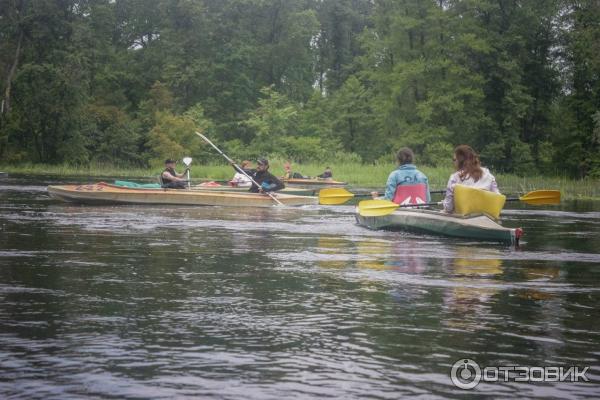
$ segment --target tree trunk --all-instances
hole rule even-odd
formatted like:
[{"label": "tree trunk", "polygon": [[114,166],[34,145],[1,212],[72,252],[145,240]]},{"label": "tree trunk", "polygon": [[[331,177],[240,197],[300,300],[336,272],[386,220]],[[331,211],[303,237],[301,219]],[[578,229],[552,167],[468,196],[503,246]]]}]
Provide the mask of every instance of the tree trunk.
[{"label": "tree trunk", "polygon": [[19,34],[14,60],[7,77],[6,86],[2,103],[1,105],[0,114],[8,114],[10,111],[10,97],[11,87],[12,81],[16,71],[19,59],[24,34],[22,29]]}]

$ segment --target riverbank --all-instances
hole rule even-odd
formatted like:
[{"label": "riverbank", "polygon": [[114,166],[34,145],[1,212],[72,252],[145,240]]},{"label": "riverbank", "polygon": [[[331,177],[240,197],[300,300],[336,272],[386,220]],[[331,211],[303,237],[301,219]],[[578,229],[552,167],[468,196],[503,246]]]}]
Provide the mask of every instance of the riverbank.
[{"label": "riverbank", "polygon": [[[94,165],[86,167],[79,167],[63,165],[27,164],[18,166],[8,165],[0,165],[0,170],[12,175],[43,175],[73,177],[79,176],[88,178],[92,177],[121,179],[126,178],[154,182],[158,180],[158,176],[162,170],[162,165],[148,168],[137,168],[102,165]],[[510,174],[495,174],[502,191],[506,193],[524,193],[532,190],[547,189],[556,189],[560,190],[564,199],[600,199],[600,180],[594,179],[575,180],[564,177],[530,176],[523,177]],[[389,173],[393,168],[392,164],[363,165],[354,163],[335,163],[330,165],[335,179],[348,182],[351,187],[368,188],[383,188]],[[191,176],[193,181],[198,181],[210,178],[216,180],[229,180],[233,174],[232,168],[227,165],[192,165]],[[450,168],[436,167],[419,167],[429,178],[431,188],[435,190],[443,189],[451,172]],[[307,176],[316,176],[323,172],[325,166],[314,164],[295,164],[293,170]],[[271,164],[271,171],[276,175],[283,175],[283,162],[275,160]]]}]

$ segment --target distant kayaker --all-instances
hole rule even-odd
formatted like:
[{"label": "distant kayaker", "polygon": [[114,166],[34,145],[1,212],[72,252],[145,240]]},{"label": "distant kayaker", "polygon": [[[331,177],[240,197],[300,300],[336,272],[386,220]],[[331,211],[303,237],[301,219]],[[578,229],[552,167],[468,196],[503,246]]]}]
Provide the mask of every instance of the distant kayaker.
[{"label": "distant kayaker", "polygon": [[318,175],[318,178],[325,179],[332,179],[332,172],[330,167],[328,165],[325,170],[322,174]]},{"label": "distant kayaker", "polygon": [[496,193],[500,193],[495,178],[487,168],[481,167],[479,156],[469,145],[460,145],[455,148],[454,152],[453,161],[456,172],[451,175],[448,182],[445,197],[443,201],[444,211],[450,213],[454,211],[454,186],[457,184],[478,188]]},{"label": "distant kayaker", "polygon": [[293,173],[291,169],[291,163],[288,161],[284,163],[284,172],[283,179],[288,179],[292,178],[292,175]]},{"label": "distant kayaker", "polygon": [[290,161],[286,161],[284,164],[284,170],[285,170],[284,174],[282,178],[285,179],[306,179],[306,177],[300,173],[292,171]]},{"label": "distant kayaker", "polygon": [[164,188],[183,189],[187,189],[187,181],[184,177],[189,169],[188,167],[183,173],[179,174],[175,171],[176,160],[168,159],[165,162],[165,168],[161,175],[161,186]]},{"label": "distant kayaker", "polygon": [[257,167],[256,171],[252,176],[253,179],[259,186],[253,183],[249,190],[250,192],[257,193],[272,192],[280,190],[286,186],[277,178],[268,171],[269,167],[269,163],[267,159],[262,158],[257,161]]},{"label": "distant kayaker", "polygon": [[[393,201],[399,204],[413,204],[431,202],[430,197],[428,180],[427,176],[417,169],[414,163],[414,153],[409,147],[403,147],[397,153],[396,158],[398,166],[395,170],[390,173],[387,180],[385,194],[382,199]],[[378,192],[372,192],[373,199],[378,196]]]},{"label": "distant kayaker", "polygon": [[231,186],[240,187],[249,187],[253,184],[248,176],[252,176],[257,170],[251,168],[251,162],[247,160],[241,161],[240,167],[244,174],[234,166],[233,166],[236,171],[235,175],[229,183]]}]

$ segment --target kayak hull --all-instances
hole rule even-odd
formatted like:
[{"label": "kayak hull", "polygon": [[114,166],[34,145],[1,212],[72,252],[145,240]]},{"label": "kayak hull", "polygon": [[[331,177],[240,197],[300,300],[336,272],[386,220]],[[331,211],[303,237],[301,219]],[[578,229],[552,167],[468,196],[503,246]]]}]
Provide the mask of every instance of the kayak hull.
[{"label": "kayak hull", "polygon": [[357,209],[356,220],[359,225],[372,229],[397,230],[406,230],[446,236],[487,241],[496,241],[516,245],[523,232],[520,228],[509,228],[502,226],[486,215],[463,216],[444,213],[438,211],[419,209],[406,209],[398,209],[392,213],[382,216],[366,217],[359,214]]},{"label": "kayak hull", "polygon": [[[248,193],[249,187],[243,187],[221,186],[209,186],[195,185],[190,189],[201,191],[229,192],[240,193]],[[296,195],[303,196],[314,196],[317,191],[316,189],[302,188],[298,187],[294,188],[287,187],[277,192],[277,193],[282,194]]]},{"label": "kayak hull", "polygon": [[[183,189],[144,189],[126,188],[100,183],[87,185],[70,185],[48,186],[48,192],[50,196],[56,199],[70,202],[96,204],[163,204],[186,205],[225,206],[238,207],[269,207],[277,204],[270,196],[263,194],[243,192],[245,193],[187,190]],[[284,194],[276,194],[276,198],[285,205],[294,206],[317,204],[319,199],[309,196],[299,196]]]},{"label": "kayak hull", "polygon": [[305,179],[293,178],[285,179],[285,178],[281,180],[287,185],[310,186],[324,187],[322,186],[344,186],[348,184],[346,182],[336,181],[332,179]]}]

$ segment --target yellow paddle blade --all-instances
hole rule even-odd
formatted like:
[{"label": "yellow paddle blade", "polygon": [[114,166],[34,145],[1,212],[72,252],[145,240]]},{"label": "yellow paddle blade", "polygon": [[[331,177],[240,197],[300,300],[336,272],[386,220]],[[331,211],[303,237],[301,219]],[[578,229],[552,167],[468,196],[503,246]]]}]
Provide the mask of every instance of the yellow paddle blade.
[{"label": "yellow paddle blade", "polygon": [[342,204],[353,198],[354,194],[342,188],[327,188],[319,190],[319,204],[324,205],[337,205]]},{"label": "yellow paddle blade", "polygon": [[526,202],[527,204],[538,205],[546,205],[559,204],[561,195],[559,190],[537,190],[528,193],[520,197],[519,196],[519,200]]},{"label": "yellow paddle blade", "polygon": [[358,203],[359,215],[370,217],[378,216],[382,216],[390,214],[396,210],[400,206],[393,202],[386,200],[365,200]]}]

